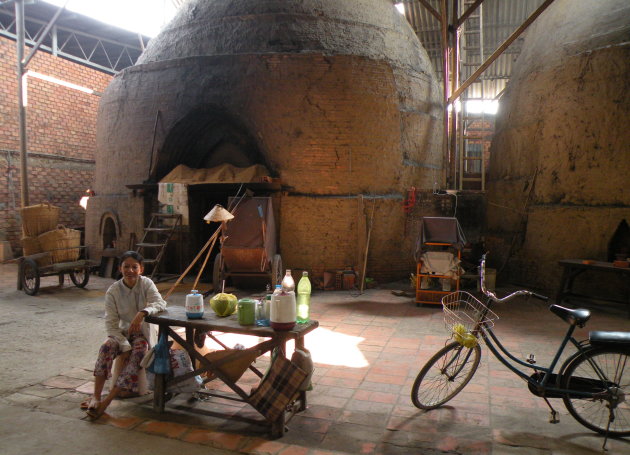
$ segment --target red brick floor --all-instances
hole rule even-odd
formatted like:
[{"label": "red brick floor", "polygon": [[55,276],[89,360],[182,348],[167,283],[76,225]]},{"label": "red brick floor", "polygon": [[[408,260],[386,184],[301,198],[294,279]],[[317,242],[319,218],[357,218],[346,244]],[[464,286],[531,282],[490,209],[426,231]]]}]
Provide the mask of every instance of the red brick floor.
[{"label": "red brick floor", "polygon": [[[409,297],[395,297],[387,289],[373,289],[359,295],[348,292],[318,292],[312,297],[312,318],[319,321],[320,327],[306,337],[306,346],[311,350],[316,366],[307,410],[294,416],[284,437],[277,440],[268,440],[265,428],[251,420],[260,421],[260,415],[247,405],[213,398],[206,401],[196,400],[189,394],[181,394],[168,402],[165,414],[153,413],[150,395],[134,399],[115,401],[98,423],[114,426],[124,431],[138,431],[241,453],[294,455],[371,454],[424,454],[443,453],[476,454],[553,453],[564,454],[601,453],[602,438],[582,427],[571,418],[558,399],[552,401],[561,415],[561,424],[548,425],[548,409],[543,400],[528,393],[526,385],[483,349],[481,365],[468,387],[444,407],[427,412],[415,408],[409,398],[413,381],[424,362],[448,341],[440,306],[417,307]],[[523,299],[496,309],[500,316],[495,328],[505,345],[521,358],[535,351],[539,363],[548,362],[567,325],[549,312],[544,304]],[[77,368],[63,375],[43,379],[41,384],[24,389],[20,393],[41,401],[48,400],[50,409],[60,409],[59,402],[76,403],[76,417],[83,417],[77,406],[89,389],[86,369]],[[588,329],[630,330],[624,311],[615,312],[595,310]],[[610,454],[630,453],[630,441],[612,439],[608,444]],[[248,373],[240,380],[245,390],[257,383],[255,375]],[[230,337],[225,340],[230,345],[239,342],[247,346],[247,337]],[[264,358],[258,361],[259,368],[264,368],[268,360]],[[214,381],[211,386],[223,390],[227,388]],[[580,330],[579,337],[585,338],[588,330]]]}]

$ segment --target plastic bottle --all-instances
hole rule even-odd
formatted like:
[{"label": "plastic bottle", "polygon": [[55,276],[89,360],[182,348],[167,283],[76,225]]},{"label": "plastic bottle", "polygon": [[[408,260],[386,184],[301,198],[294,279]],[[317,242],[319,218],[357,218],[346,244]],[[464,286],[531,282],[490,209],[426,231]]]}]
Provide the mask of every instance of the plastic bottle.
[{"label": "plastic bottle", "polygon": [[303,270],[302,277],[298,283],[297,290],[297,322],[301,324],[309,322],[310,306],[311,285],[310,281],[308,277],[308,272],[304,271]]},{"label": "plastic bottle", "polygon": [[191,293],[186,296],[185,307],[186,314],[187,318],[192,319],[201,319],[204,314],[204,310],[203,295],[199,294],[197,290],[191,290]]},{"label": "plastic bottle", "polygon": [[295,290],[295,283],[293,278],[291,274],[291,270],[287,268],[286,273],[286,274],[281,283],[282,290],[286,292],[296,291]]},{"label": "plastic bottle", "polygon": [[292,291],[287,292],[283,290],[281,285],[276,285],[276,288],[272,296],[270,311],[270,325],[274,330],[283,331],[290,330],[295,326],[296,320],[296,306],[295,293]]}]

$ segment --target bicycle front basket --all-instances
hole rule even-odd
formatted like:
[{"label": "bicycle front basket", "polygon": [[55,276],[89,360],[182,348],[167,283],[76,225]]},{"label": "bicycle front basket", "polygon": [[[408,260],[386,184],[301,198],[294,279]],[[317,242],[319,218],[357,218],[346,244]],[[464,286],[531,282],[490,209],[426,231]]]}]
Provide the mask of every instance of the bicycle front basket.
[{"label": "bicycle front basket", "polygon": [[444,314],[444,320],[446,328],[449,334],[452,334],[456,325],[460,324],[464,326],[466,332],[472,332],[478,323],[484,323],[488,328],[494,325],[493,320],[498,319],[498,316],[472,295],[464,291],[458,291],[442,297],[442,302]]}]

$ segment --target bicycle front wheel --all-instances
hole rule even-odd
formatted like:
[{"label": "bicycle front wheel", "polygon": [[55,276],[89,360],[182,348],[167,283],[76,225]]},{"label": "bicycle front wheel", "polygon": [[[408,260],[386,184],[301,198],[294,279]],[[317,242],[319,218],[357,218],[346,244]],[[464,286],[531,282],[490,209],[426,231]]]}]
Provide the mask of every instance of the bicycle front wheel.
[{"label": "bicycle front wheel", "polygon": [[467,384],[473,376],[479,364],[481,356],[481,350],[479,344],[472,348],[467,348],[456,342],[452,342],[436,353],[423,367],[414,381],[411,396],[413,403],[418,408],[427,410],[434,409],[446,403],[458,394]]},{"label": "bicycle front wheel", "polygon": [[[567,367],[562,376],[561,383],[561,388],[591,392],[597,394],[601,391],[601,395],[590,398],[581,398],[568,394],[563,397],[564,404],[571,415],[582,425],[598,433],[606,434],[612,409],[613,413],[608,434],[615,436],[625,436],[630,435],[630,403],[628,394],[630,394],[630,352],[622,350],[610,349],[593,349],[575,358]],[[617,398],[610,399],[611,393]]]}]

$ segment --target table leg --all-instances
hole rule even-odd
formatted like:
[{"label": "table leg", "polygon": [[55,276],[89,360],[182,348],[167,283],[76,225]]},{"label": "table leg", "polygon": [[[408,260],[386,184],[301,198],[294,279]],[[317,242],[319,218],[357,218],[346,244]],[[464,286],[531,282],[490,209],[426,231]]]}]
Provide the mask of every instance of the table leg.
[{"label": "table leg", "polygon": [[[297,412],[301,412],[307,410],[307,395],[306,391],[300,391],[298,397],[300,403]],[[295,339],[295,346],[296,350],[305,350],[304,337],[299,337]]]},{"label": "table leg", "polygon": [[561,305],[564,296],[567,291],[567,286],[569,281],[570,269],[566,265],[563,269],[563,273],[558,291],[556,295],[556,304]]},{"label": "table leg", "polygon": [[[155,374],[154,384],[153,409],[155,412],[162,413],[164,412],[166,399],[165,400],[166,388],[166,375],[162,374]],[[168,330],[168,326],[159,325],[158,341],[164,333],[165,336]]]},{"label": "table leg", "polygon": [[186,327],[185,332],[186,341],[188,342],[191,347],[187,349],[190,358],[192,363],[194,369],[195,361],[195,357],[194,353],[189,349],[195,350],[194,331],[195,330],[191,327]]},{"label": "table leg", "polygon": [[285,423],[285,412],[283,411],[276,421],[272,422],[270,428],[270,435],[272,439],[280,438],[284,435]]},{"label": "table leg", "polygon": [[160,374],[155,374],[154,393],[153,408],[154,412],[163,413],[165,409],[165,393],[166,375]]},{"label": "table leg", "polygon": [[560,286],[558,292],[556,296],[556,304],[561,304],[565,297],[572,295],[573,291],[572,290],[575,278],[586,271],[586,269],[573,269],[569,266],[565,266],[562,277]]}]

